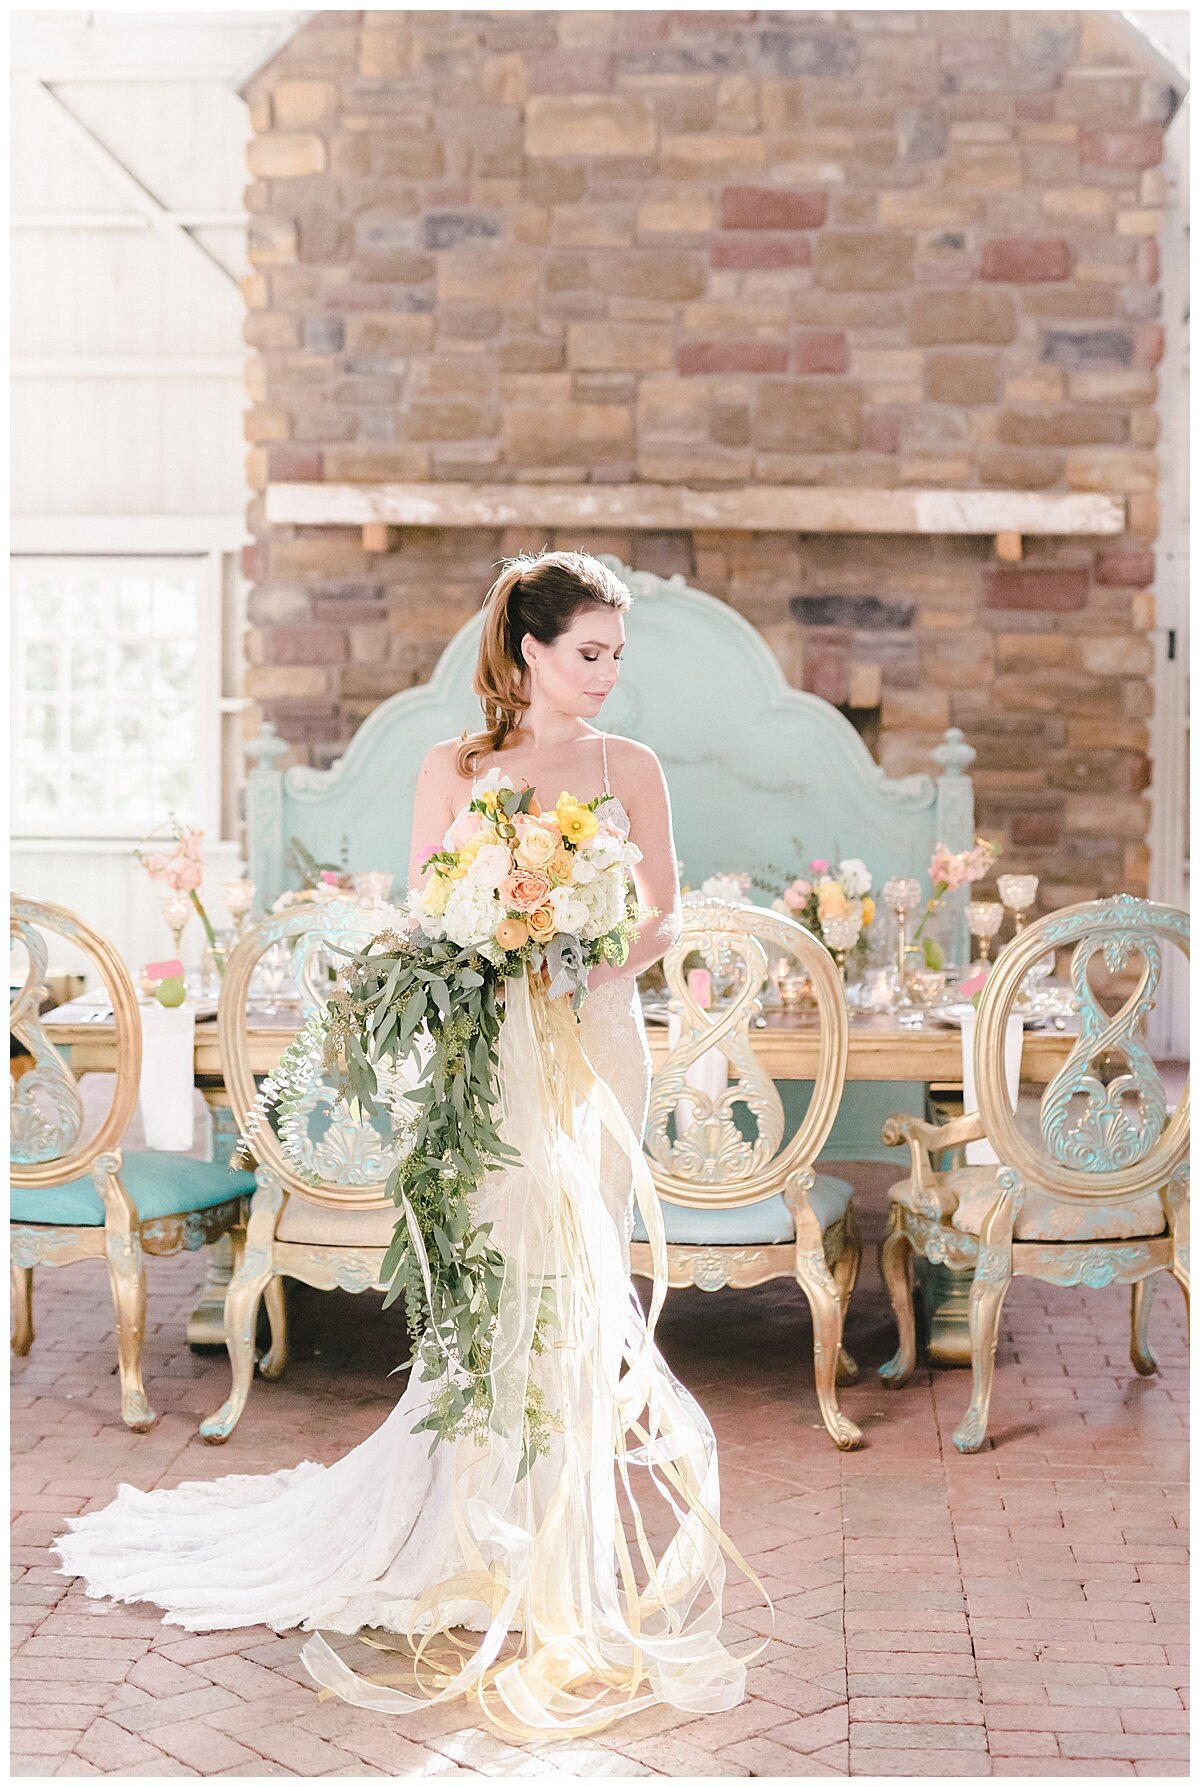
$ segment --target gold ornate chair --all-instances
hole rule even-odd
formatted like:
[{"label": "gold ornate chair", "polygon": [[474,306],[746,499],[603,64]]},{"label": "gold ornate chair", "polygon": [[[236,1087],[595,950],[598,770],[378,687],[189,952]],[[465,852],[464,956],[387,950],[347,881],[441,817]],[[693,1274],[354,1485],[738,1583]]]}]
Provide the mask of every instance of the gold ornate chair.
[{"label": "gold ornate chair", "polygon": [[[837,1408],[836,1383],[854,1378],[858,1371],[840,1343],[861,1254],[848,1182],[816,1171],[813,1164],[834,1122],[845,1078],[848,1043],[847,1007],[839,975],[826,948],[792,918],[754,905],[708,900],[685,903],[683,932],[663,961],[672,1008],[680,1017],[680,1035],[653,1077],[644,1145],[661,1202],[667,1243],[668,1283],[709,1290],[756,1285],[777,1277],[794,1277],[808,1300],[813,1320],[816,1389],[822,1416],[835,1445],[848,1450],[862,1444],[862,1432]],[[771,961],[769,951],[793,958],[812,982],[818,1008],[820,1059],[810,1101],[797,1130],[786,1143],[784,1108],[774,1081],[758,1062],[751,1039]],[[710,1049],[720,1049],[731,1071],[727,1088],[712,1096],[687,1082],[689,1069]],[[698,959],[709,970],[718,1001],[709,1010],[698,1005],[688,987],[687,968]],[[638,1221],[631,1245],[632,1272],[649,1277],[652,1267],[647,1237]],[[684,1129],[677,1120],[681,1101],[691,1120]]]},{"label": "gold ornate chair", "polygon": [[[122,1417],[131,1428],[145,1432],[156,1420],[143,1386],[141,1361],[146,1309],[145,1256],[192,1250],[229,1233],[236,1257],[242,1238],[246,1196],[253,1187],[252,1176],[180,1154],[121,1151],[120,1142],[138,1103],[142,1040],[135,990],[126,968],[110,944],[66,908],[17,896],[10,907],[10,936],[25,955],[24,979],[10,1009],[10,1033],[19,1046],[10,1067],[10,1239],[14,1352],[27,1355],[33,1343],[32,1286],[34,1269],[90,1258],[105,1258],[115,1311]],[[87,1135],[84,1105],[75,1076],[39,1018],[48,960],[46,933],[60,936],[85,953],[98,970],[112,1004],[118,1051],[112,1101],[98,1128]]]},{"label": "gold ornate chair", "polygon": [[[257,1364],[262,1377],[276,1378],[287,1364],[287,1322],[281,1278],[290,1276],[322,1291],[339,1288],[353,1292],[385,1288],[380,1273],[397,1218],[396,1206],[383,1193],[395,1156],[382,1118],[363,1124],[338,1103],[339,1078],[322,1066],[319,1044],[287,1097],[289,1130],[304,1150],[302,1168],[285,1152],[274,1127],[264,1122],[253,1137],[256,1166],[245,1248],[226,1293],[225,1329],[232,1374],[231,1393],[219,1410],[201,1423],[200,1433],[212,1445],[228,1440],[243,1412],[255,1368],[255,1333],[259,1303],[265,1296],[271,1317],[271,1347]],[[305,1018],[314,1014],[327,995],[330,971],[340,963],[323,945],[360,948],[385,926],[385,917],[348,899],[296,904],[249,927],[229,958],[222,981],[218,1018],[219,1043],[226,1087],[240,1132],[245,1134],[257,1091],[248,1052],[247,1012],[254,969],[268,952]],[[280,1036],[280,1054],[290,1036]]]},{"label": "gold ornate chair", "polygon": [[[952,1267],[975,1267],[969,1312],[973,1388],[969,1407],[953,1438],[960,1452],[977,1451],[985,1439],[1001,1309],[1012,1276],[1023,1273],[1059,1285],[1131,1284],[1131,1358],[1143,1376],[1157,1369],[1146,1335],[1154,1274],[1169,1272],[1189,1295],[1188,1145],[1191,1101],[1187,1089],[1170,1115],[1163,1084],[1144,1042],[1143,1025],[1160,978],[1163,941],[1188,951],[1188,916],[1169,907],[1123,895],[1054,912],[1022,932],[1001,954],[981,996],[976,1026],[975,1067],[979,1109],[941,1126],[906,1116],[888,1119],[883,1139],[911,1146],[911,1175],[893,1187],[880,1264],[899,1327],[899,1350],[880,1374],[892,1388],[908,1382],[917,1358],[910,1272],[912,1253]],[[1037,1138],[1027,1135],[1011,1112],[1004,1081],[1003,1052],[1006,1024],[1031,964],[1058,947],[1072,947],[1070,972],[1080,1014],[1080,1039],[1042,1097]],[[1134,987],[1113,1015],[1102,1006],[1089,974],[1097,955],[1110,975],[1125,975],[1134,957],[1142,964]],[[929,1156],[985,1138],[1001,1164],[934,1172]]]}]

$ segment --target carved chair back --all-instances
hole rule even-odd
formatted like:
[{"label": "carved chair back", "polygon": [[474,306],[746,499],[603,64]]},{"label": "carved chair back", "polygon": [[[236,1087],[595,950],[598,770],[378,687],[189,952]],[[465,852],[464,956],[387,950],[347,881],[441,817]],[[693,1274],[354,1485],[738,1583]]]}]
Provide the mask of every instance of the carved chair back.
[{"label": "carved chair back", "polygon": [[[10,1004],[10,1034],[26,1053],[15,1058],[32,1064],[10,1075],[10,1181],[19,1188],[60,1186],[86,1173],[95,1159],[116,1149],[134,1113],[139,1095],[142,1039],[135,988],[126,967],[110,943],[65,907],[16,895],[10,904],[10,944],[25,957],[22,985]],[[59,936],[84,953],[97,970],[111,1002],[116,1033],[116,1067],[111,1102],[101,1124],[85,1136],[85,1110],[76,1079],[39,1016],[49,961],[47,936]]]},{"label": "carved chair back", "polygon": [[[1117,1203],[1164,1191],[1186,1171],[1190,1121],[1190,1094],[1187,1086],[1169,1119],[1164,1083],[1145,1043],[1144,1024],[1161,978],[1164,942],[1189,954],[1189,921],[1184,912],[1125,894],[1052,912],[1023,931],[1001,952],[980,1000],[975,1039],[975,1070],[979,1109],[987,1136],[1005,1167],[1024,1185],[1058,1199]],[[1029,968],[1048,951],[1071,947],[1070,975],[1080,1015],[1080,1039],[1042,1095],[1036,1138],[1020,1129],[1010,1106],[1003,1071],[1005,1029]],[[1140,961],[1136,983],[1114,1014],[1103,1009],[1089,974],[1097,957],[1113,975]]]},{"label": "carved chair back", "polygon": [[[807,1177],[832,1127],[844,1086],[848,1044],[847,1008],[840,979],[827,949],[789,916],[753,905],[712,899],[685,903],[682,935],[663,960],[671,1006],[680,1018],[680,1034],[652,1080],[644,1144],[659,1195],[678,1204],[721,1210],[751,1204],[792,1188]],[[776,1083],[757,1061],[751,1037],[774,956],[790,957],[810,979],[817,1002],[820,1037],[819,1062],[809,1105],[794,1134],[785,1142],[785,1111]],[[729,1071],[729,1086],[713,1096],[688,1083],[689,1068],[714,1047],[724,1055]],[[712,976],[713,1006],[701,1007],[688,986],[687,972],[698,961]],[[681,1102],[686,1102],[691,1120],[686,1128],[671,1130]]]},{"label": "carved chair back", "polygon": [[[347,1083],[344,1062],[326,1062],[315,1024],[347,959],[337,951],[359,950],[399,915],[390,907],[341,899],[297,902],[250,925],[231,954],[223,977],[218,1010],[218,1036],[227,1092],[241,1133],[246,1134],[257,1091],[248,1048],[248,1023],[270,1027],[273,1013],[287,1013],[288,1034],[280,1035],[280,1055],[300,1024],[314,1038],[308,1056],[291,1077],[276,1112],[277,1130],[269,1120],[255,1125],[252,1147],[259,1165],[275,1175],[289,1194],[342,1211],[392,1207],[383,1190],[396,1159],[392,1122],[382,1111],[366,1123],[338,1096]],[[398,1117],[405,1076],[401,1072],[392,1091]],[[299,1162],[281,1145],[281,1132],[302,1157]]]}]

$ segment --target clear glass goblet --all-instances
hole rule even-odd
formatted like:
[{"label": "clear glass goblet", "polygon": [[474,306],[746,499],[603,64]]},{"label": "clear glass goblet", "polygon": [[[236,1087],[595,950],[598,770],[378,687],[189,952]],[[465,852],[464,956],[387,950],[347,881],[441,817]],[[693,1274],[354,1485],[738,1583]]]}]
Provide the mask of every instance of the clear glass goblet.
[{"label": "clear glass goblet", "polygon": [[978,962],[988,962],[992,939],[997,935],[1004,918],[1004,907],[1000,902],[988,900],[970,900],[965,907],[965,914],[970,933],[979,940]]},{"label": "clear glass goblet", "polygon": [[1004,906],[1014,914],[1015,934],[1020,934],[1026,922],[1026,915],[1033,906],[1036,899],[1039,883],[1038,877],[1027,874],[1008,874],[997,877],[997,888]]},{"label": "clear glass goblet", "polygon": [[256,890],[255,884],[252,880],[241,878],[221,883],[220,891],[227,909],[233,921],[235,937],[240,938],[247,916],[252,908]]},{"label": "clear glass goblet", "polygon": [[161,912],[172,934],[175,957],[180,957],[182,936],[193,911],[192,903],[187,893],[171,892],[161,896]]},{"label": "clear glass goblet", "polygon": [[851,914],[821,919],[821,928],[824,941],[834,955],[844,987],[845,983],[845,953],[856,944],[862,929],[861,918]]}]

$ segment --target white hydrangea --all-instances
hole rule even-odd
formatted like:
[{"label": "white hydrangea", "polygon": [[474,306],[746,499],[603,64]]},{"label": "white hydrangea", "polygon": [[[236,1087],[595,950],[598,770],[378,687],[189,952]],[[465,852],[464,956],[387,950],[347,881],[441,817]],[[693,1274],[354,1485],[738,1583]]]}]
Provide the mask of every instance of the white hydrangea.
[{"label": "white hydrangea", "polygon": [[624,878],[619,872],[611,871],[599,875],[578,890],[580,902],[587,908],[588,917],[578,933],[583,941],[588,941],[604,935],[614,929],[624,915],[625,903]]},{"label": "white hydrangea", "polygon": [[445,936],[461,947],[479,943],[490,937],[504,915],[504,907],[493,891],[477,886],[465,878],[455,882],[442,917],[439,935]]}]

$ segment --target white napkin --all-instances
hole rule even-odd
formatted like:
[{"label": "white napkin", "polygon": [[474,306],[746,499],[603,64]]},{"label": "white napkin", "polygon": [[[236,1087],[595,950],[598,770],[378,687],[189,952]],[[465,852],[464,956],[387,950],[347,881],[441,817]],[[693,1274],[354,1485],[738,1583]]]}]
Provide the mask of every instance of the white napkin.
[{"label": "white napkin", "polygon": [[[701,1055],[688,1071],[685,1083],[715,1098],[728,1087],[728,1060],[719,1048],[711,1048]],[[675,1109],[675,1129],[677,1137],[683,1136],[695,1121],[694,1108],[691,1100],[680,1098]],[[671,1012],[668,1017],[668,1045],[671,1050],[677,1046],[681,1032],[681,1022],[678,1014]]]},{"label": "white napkin", "polygon": [[160,1151],[185,1152],[192,1150],[195,1128],[194,1087],[194,1047],[195,1005],[190,1001],[176,1008],[166,1008],[153,1001],[140,1007],[143,1049],[140,1082],[140,1105],[147,1148]]},{"label": "white napkin", "polygon": [[[1019,1095],[1021,1055],[1023,1047],[1024,1026],[1021,1017],[1010,1015],[1007,1023],[1005,1041],[1005,1077],[1011,1107],[1015,1115]],[[978,1110],[974,1064],[974,1045],[977,1013],[973,1009],[968,1013],[964,1012],[961,1031],[964,1114]],[[996,1165],[999,1158],[987,1140],[966,1143],[965,1158],[967,1165]]]}]

